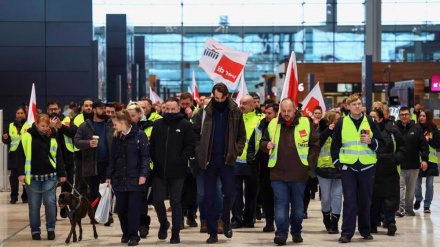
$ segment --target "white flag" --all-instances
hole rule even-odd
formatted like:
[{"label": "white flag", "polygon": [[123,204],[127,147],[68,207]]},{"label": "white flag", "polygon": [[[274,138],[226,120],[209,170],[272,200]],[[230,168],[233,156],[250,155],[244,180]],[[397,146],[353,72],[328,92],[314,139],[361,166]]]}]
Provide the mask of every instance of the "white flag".
[{"label": "white flag", "polygon": [[245,52],[235,50],[227,46],[221,44],[211,38],[208,38],[205,43],[204,50],[201,57],[199,61],[199,65],[208,75],[215,83],[223,82],[231,90],[235,90],[249,55],[249,51]]},{"label": "white flag", "polygon": [[302,103],[303,105],[303,110],[304,116],[314,117],[313,116],[313,111],[316,106],[321,106],[322,110],[322,115],[323,117],[326,111],[326,108],[321,90],[318,82],[313,88],[303,101]]},{"label": "white flag", "polygon": [[238,90],[235,102],[239,105],[240,105],[240,101],[242,97],[249,94],[245,81],[244,76],[244,71],[241,76],[241,83],[240,81],[239,92]]},{"label": "white flag", "polygon": [[195,99],[196,103],[196,104],[200,106],[201,105],[199,92],[198,89],[195,79],[195,73],[193,70],[192,77],[192,90],[190,91],[192,95],[194,101]]},{"label": "white flag", "polygon": [[35,86],[33,82],[31,92],[30,101],[28,107],[28,111],[27,122],[31,125],[34,123],[37,115],[37,112],[36,99]]},{"label": "white flag", "polygon": [[151,87],[150,88],[150,99],[154,104],[158,103],[158,102],[162,104],[163,102],[162,98],[161,98],[153,91]]}]

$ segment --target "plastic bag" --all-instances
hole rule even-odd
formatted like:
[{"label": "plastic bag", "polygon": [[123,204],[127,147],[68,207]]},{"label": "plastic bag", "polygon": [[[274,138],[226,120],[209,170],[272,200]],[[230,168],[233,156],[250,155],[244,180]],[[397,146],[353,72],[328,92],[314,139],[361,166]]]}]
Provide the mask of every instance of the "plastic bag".
[{"label": "plastic bag", "polygon": [[112,195],[111,186],[106,183],[101,183],[99,186],[99,191],[101,195],[101,198],[96,211],[95,214],[95,220],[99,223],[103,224],[107,223],[112,205]]}]

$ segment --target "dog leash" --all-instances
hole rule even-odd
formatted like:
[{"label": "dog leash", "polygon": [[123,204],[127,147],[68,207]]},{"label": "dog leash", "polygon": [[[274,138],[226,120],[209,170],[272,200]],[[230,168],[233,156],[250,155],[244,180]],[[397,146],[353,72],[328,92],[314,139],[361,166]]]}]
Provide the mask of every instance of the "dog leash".
[{"label": "dog leash", "polygon": [[33,189],[31,186],[26,183],[24,183],[27,189],[29,188],[29,189],[38,194],[42,194],[46,192],[54,189],[58,186],[58,182],[55,182],[53,186],[45,190],[40,191],[38,190]]}]

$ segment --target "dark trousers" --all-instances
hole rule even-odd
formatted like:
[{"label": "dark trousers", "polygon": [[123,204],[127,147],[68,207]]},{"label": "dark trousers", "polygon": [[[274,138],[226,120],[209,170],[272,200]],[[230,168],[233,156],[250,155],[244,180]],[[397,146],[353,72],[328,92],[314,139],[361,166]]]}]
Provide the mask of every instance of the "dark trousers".
[{"label": "dark trousers", "polygon": [[[65,164],[66,176],[67,181],[71,184],[73,185],[74,184],[74,180],[75,168],[74,164]],[[67,183],[63,183],[61,187],[61,192],[72,192],[72,187]]]},{"label": "dark trousers", "polygon": [[141,197],[140,216],[140,226],[148,228],[151,222],[151,219],[148,213],[149,208],[148,207],[149,193],[151,189],[151,185],[141,192]]},{"label": "dark trousers", "polygon": [[371,223],[371,227],[377,228],[377,222],[379,222],[382,220],[382,216],[388,223],[396,223],[395,218],[395,213],[399,208],[399,196],[397,197],[373,197],[371,206],[370,219]]},{"label": "dark trousers", "polygon": [[[18,200],[19,190],[19,185],[17,169],[10,169],[10,174],[9,178],[11,190],[10,197],[12,199]],[[23,191],[21,197],[22,200],[27,201],[28,199],[26,190],[24,184],[23,185]]]},{"label": "dark trousers", "polygon": [[205,189],[205,206],[207,213],[206,215],[209,234],[217,234],[217,221],[218,217],[216,207],[216,202],[217,180],[219,176],[222,183],[223,203],[223,207],[222,218],[223,223],[229,225],[230,223],[230,211],[231,211],[235,196],[235,171],[234,166],[230,166],[225,164],[225,158],[211,158],[210,162],[206,170],[204,179]]},{"label": "dark trousers", "polygon": [[263,201],[263,208],[265,213],[266,221],[270,220],[274,220],[274,195],[273,190],[271,185],[270,174],[270,168],[268,168],[266,163],[266,166],[262,166],[260,173],[260,191],[262,195]]},{"label": "dark trousers", "polygon": [[181,199],[182,189],[184,181],[184,178],[172,179],[165,179],[154,177],[153,180],[153,202],[157,215],[159,222],[161,226],[165,226],[168,222],[167,217],[165,204],[164,202],[166,198],[168,190],[170,200],[170,204],[172,209],[172,233],[180,233],[180,225],[182,217],[182,212]]},{"label": "dark trousers", "polygon": [[[241,223],[253,223],[254,215],[255,215],[257,198],[258,188],[258,179],[254,176],[240,176],[236,175],[235,178],[236,189],[236,193],[232,209],[232,220]],[[244,183],[245,188],[243,191],[243,184]],[[243,203],[243,193],[244,195],[244,201]]]},{"label": "dark trousers", "polygon": [[190,173],[189,172],[184,181],[182,192],[182,210],[186,211],[191,211],[196,212],[197,208],[197,186],[195,177]]},{"label": "dark trousers", "polygon": [[142,191],[115,191],[115,195],[117,199],[116,202],[116,209],[120,223],[122,232],[124,236],[122,237],[130,240],[139,241],[140,237],[138,236],[139,224],[141,201]]},{"label": "dark trousers", "polygon": [[313,178],[309,176],[306,186],[304,196],[304,213],[307,213],[308,207],[311,199],[311,195],[312,193],[316,193],[317,189],[318,181],[317,177]]},{"label": "dark trousers", "polygon": [[370,234],[371,228],[370,219],[370,215],[372,196],[375,171],[375,167],[362,171],[353,171],[350,165],[346,165],[347,169],[341,169],[341,179],[343,191],[343,211],[342,234],[350,238],[354,235],[356,224],[356,215],[358,218],[358,229],[361,235],[365,235]]}]

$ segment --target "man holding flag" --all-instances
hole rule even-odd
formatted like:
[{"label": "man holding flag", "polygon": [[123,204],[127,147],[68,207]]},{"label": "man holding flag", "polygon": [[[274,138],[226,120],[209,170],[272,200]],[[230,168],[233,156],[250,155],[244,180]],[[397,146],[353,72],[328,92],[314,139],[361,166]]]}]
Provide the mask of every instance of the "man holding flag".
[{"label": "man holding flag", "polygon": [[263,152],[269,152],[269,163],[271,184],[274,194],[275,218],[275,222],[277,229],[275,233],[274,243],[278,245],[286,245],[288,234],[290,224],[290,232],[293,237],[293,242],[297,243],[304,242],[301,234],[304,205],[303,201],[305,188],[308,178],[308,166],[316,164],[320,152],[319,141],[319,135],[315,130],[309,119],[301,116],[293,99],[289,98],[285,98],[281,101],[280,108],[280,116],[271,120],[267,129],[262,137],[260,146]]}]

